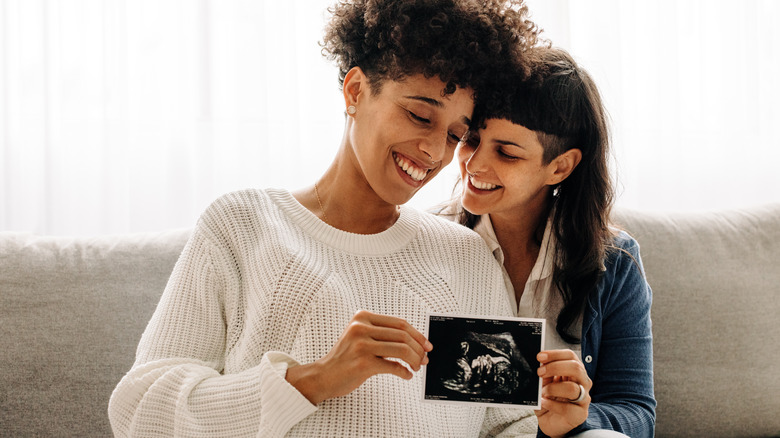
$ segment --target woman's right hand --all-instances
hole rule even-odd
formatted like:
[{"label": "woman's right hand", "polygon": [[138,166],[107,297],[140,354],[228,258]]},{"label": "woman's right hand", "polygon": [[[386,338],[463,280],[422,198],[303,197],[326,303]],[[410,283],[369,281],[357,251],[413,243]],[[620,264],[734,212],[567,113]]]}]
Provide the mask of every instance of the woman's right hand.
[{"label": "woman's right hand", "polygon": [[405,320],[391,316],[376,314],[361,309],[355,314],[337,342],[327,355],[312,363],[292,367],[287,370],[286,379],[313,404],[317,404],[324,400],[345,395],[353,391],[371,376],[378,374],[392,374],[405,379],[411,379],[413,375],[406,366],[392,359],[400,359],[416,371],[428,362],[427,352],[433,348],[429,341]]},{"label": "woman's right hand", "polygon": [[537,356],[541,366],[537,370],[538,374],[542,379],[542,392],[541,409],[535,412],[537,416],[540,430],[550,437],[564,436],[570,431],[587,420],[591,398],[589,392],[593,385],[581,360],[571,349],[541,351]]}]

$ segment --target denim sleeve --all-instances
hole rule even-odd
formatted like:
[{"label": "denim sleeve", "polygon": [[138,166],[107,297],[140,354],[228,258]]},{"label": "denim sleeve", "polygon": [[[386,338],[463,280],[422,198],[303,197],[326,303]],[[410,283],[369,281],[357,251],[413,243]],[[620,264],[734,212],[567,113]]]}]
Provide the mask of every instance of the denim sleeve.
[{"label": "denim sleeve", "polygon": [[[591,300],[585,310],[583,331],[582,358],[591,357],[591,362],[585,361],[585,367],[594,384],[590,393],[592,399],[587,420],[568,434],[572,436],[585,430],[598,429],[615,430],[634,438],[654,437],[656,403],[653,387],[653,365],[651,319],[652,292],[645,278],[637,242],[622,232],[616,240],[616,249],[609,254],[604,275],[599,285],[598,296]],[[545,436],[540,430],[538,436]]]}]

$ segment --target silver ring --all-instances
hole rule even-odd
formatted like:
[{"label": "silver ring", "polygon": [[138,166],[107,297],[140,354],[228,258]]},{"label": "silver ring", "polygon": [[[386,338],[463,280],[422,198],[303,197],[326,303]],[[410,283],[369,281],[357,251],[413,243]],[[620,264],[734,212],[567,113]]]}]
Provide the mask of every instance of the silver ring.
[{"label": "silver ring", "polygon": [[570,403],[575,404],[582,402],[585,398],[586,392],[584,388],[581,384],[578,384],[580,391],[579,395],[576,399],[570,400]]}]

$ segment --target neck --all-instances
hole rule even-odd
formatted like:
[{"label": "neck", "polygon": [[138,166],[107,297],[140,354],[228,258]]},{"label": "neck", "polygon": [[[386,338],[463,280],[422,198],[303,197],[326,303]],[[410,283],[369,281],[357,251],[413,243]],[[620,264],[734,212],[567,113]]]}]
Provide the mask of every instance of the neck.
[{"label": "neck", "polygon": [[527,205],[520,208],[516,208],[508,212],[501,212],[491,213],[490,217],[497,239],[505,254],[511,252],[521,255],[527,255],[533,252],[537,253],[542,241],[544,232],[550,209],[550,202],[549,197],[543,197],[541,201],[532,205]]},{"label": "neck", "polygon": [[344,176],[344,171],[338,162],[334,162],[317,183],[321,208],[318,204],[318,209],[324,210],[324,214],[320,215],[321,219],[327,218],[328,224],[341,230],[359,234],[375,234],[384,231],[392,226],[400,215],[400,207],[386,202],[376,194],[364,179],[357,180]]},{"label": "neck", "polygon": [[359,234],[375,234],[386,230],[393,225],[400,215],[400,207],[383,200],[373,189],[360,172],[351,148],[342,141],[341,149],[333,163],[316,183],[316,189],[312,186],[293,192],[293,196],[303,205],[328,224],[341,230]]}]

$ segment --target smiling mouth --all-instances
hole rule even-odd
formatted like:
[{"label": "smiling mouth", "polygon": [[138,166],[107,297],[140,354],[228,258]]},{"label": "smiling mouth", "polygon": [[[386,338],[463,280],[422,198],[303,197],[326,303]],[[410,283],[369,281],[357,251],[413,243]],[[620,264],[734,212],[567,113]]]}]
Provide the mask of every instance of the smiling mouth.
[{"label": "smiling mouth", "polygon": [[469,175],[468,178],[471,185],[477,189],[485,191],[490,191],[495,190],[502,186],[500,186],[493,184],[474,180],[473,176]]},{"label": "smiling mouth", "polygon": [[414,180],[418,182],[423,180],[427,175],[430,169],[425,169],[416,167],[412,162],[406,159],[399,155],[394,153],[394,158],[399,168],[400,168]]}]

